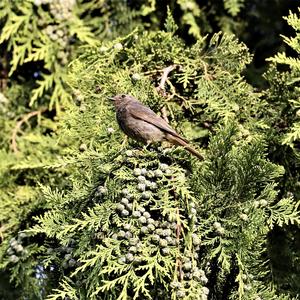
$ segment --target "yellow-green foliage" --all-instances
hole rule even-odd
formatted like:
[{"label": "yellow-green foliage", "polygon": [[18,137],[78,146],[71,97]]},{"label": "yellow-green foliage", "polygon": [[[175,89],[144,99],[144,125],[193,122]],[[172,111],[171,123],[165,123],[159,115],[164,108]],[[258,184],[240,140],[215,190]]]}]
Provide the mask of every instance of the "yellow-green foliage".
[{"label": "yellow-green foliage", "polygon": [[[16,84],[0,97],[1,108],[0,159],[0,267],[20,289],[18,297],[32,299],[200,299],[292,299],[298,286],[296,265],[299,254],[294,248],[288,252],[291,270],[283,279],[274,275],[270,237],[275,230],[292,230],[300,224],[298,178],[292,171],[298,160],[295,146],[292,153],[284,151],[299,137],[284,141],[297,122],[288,108],[297,106],[297,68],[288,61],[291,71],[281,73],[273,66],[266,75],[270,85],[268,90],[259,92],[245,80],[243,73],[252,58],[247,47],[230,34],[217,33],[205,38],[198,21],[206,17],[196,1],[175,1],[172,5],[180,8],[180,18],[196,42],[189,45],[175,33],[181,28],[172,17],[172,8],[168,9],[165,30],[157,30],[154,20],[159,20],[158,1],[140,1],[135,9],[130,9],[121,1],[89,1],[36,0],[32,1],[4,1],[0,10],[4,26],[0,39],[11,55],[11,83]],[[153,145],[147,148],[123,135],[116,122],[114,108],[108,97],[121,93],[131,94],[169,121],[171,125],[205,156],[205,161],[199,161],[181,148],[168,145]],[[36,81],[22,82],[21,68],[32,65],[40,72]],[[224,1],[226,8],[233,17],[240,11],[244,1]],[[291,15],[288,19],[292,26],[297,26],[298,16]],[[138,23],[143,17],[151,19],[148,24]],[[286,39],[290,46],[297,47],[294,40]],[[283,56],[277,55],[273,60],[278,64]],[[281,288],[288,282],[292,282],[289,288]],[[110,26],[113,20],[117,26]]]}]

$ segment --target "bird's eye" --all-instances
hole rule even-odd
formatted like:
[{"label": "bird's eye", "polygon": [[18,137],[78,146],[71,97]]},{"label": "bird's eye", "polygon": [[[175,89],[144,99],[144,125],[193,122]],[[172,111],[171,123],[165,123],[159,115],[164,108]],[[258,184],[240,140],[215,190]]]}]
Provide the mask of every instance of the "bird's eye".
[{"label": "bird's eye", "polygon": [[124,98],[127,96],[124,94],[122,94],[121,97]]}]

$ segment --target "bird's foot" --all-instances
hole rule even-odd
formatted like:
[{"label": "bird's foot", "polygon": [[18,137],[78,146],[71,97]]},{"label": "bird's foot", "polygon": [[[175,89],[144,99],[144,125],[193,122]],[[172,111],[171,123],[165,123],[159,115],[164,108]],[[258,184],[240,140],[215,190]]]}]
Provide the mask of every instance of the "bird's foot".
[{"label": "bird's foot", "polygon": [[145,150],[149,151],[149,150],[151,143],[150,141],[147,141],[146,145],[143,146],[143,150],[145,151]]}]

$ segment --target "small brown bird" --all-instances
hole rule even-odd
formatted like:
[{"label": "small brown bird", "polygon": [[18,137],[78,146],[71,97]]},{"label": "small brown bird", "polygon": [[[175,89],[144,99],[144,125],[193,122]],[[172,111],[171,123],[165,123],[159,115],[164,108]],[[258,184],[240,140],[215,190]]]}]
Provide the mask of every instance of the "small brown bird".
[{"label": "small brown bird", "polygon": [[203,160],[203,156],[190,146],[187,140],[182,137],[162,118],[157,115],[149,108],[144,105],[132,96],[124,94],[120,94],[108,99],[112,100],[116,109],[116,115],[119,125],[125,134],[134,139],[148,144],[152,142],[160,142],[165,140],[173,144],[183,146],[187,150],[198,158]]}]

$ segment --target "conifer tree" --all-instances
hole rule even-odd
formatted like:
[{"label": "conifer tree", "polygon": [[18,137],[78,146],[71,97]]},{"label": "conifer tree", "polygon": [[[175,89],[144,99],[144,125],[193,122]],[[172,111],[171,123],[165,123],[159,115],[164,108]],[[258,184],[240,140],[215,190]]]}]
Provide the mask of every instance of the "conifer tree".
[{"label": "conifer tree", "polygon": [[[195,1],[175,1],[183,12],[182,19],[197,42],[189,44],[179,37],[180,28],[169,10],[162,31],[153,22],[159,15],[155,10],[156,1],[142,1],[125,16],[126,4],[115,1],[74,2],[36,0],[26,2],[21,8],[18,2],[5,1],[0,9],[4,24],[0,40],[7,45],[11,61],[11,86],[1,97],[1,123],[0,182],[1,186],[0,219],[0,250],[1,286],[5,286],[10,278],[13,285],[0,291],[0,296],[5,299],[288,299],[296,297],[299,285],[297,263],[299,253],[293,241],[285,256],[291,259],[291,278],[294,282],[287,289],[281,272],[274,272],[280,251],[272,235],[280,227],[290,242],[299,224],[298,175],[293,173],[293,165],[298,162],[297,143],[299,136],[297,124],[299,61],[283,53],[271,58],[272,65],[265,76],[270,85],[268,90],[258,91],[244,79],[243,73],[252,58],[247,47],[232,35],[219,32],[208,37],[203,35],[199,26],[200,9]],[[130,93],[163,117],[204,155],[204,161],[199,161],[181,148],[168,145],[152,145],[146,148],[139,143],[125,137],[116,124],[114,107],[107,98],[120,93]],[[40,79],[35,82],[22,82],[22,65],[31,63]],[[233,17],[243,5],[243,1],[224,1],[225,7]],[[291,13],[286,21],[299,32],[299,16]],[[298,38],[284,38],[297,53],[300,48]],[[116,27],[97,28],[98,22],[106,23],[117,19]],[[153,28],[147,31],[141,20],[152,17]],[[286,64],[290,69],[282,71],[278,64]],[[110,17],[109,11],[115,12],[116,17]]]}]

